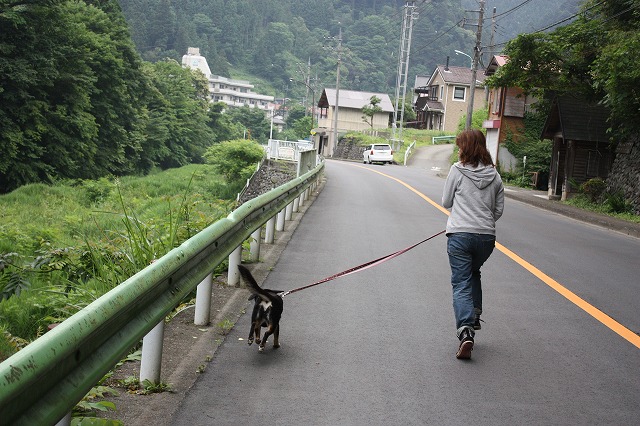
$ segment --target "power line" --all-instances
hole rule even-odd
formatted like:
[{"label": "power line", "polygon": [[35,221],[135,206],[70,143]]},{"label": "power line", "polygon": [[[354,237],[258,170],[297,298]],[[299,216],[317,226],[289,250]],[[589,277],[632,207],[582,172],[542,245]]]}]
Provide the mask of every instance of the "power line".
[{"label": "power line", "polygon": [[[503,17],[516,10],[523,6],[532,1],[533,0],[525,0],[525,1],[514,7],[506,11],[499,14],[493,16],[493,18],[496,18]],[[484,18],[487,19],[489,18]]]},{"label": "power line", "polygon": [[[568,17],[554,23],[545,27],[527,34],[534,34],[542,32],[575,18],[580,15],[585,13],[606,2],[604,0],[582,11],[577,12],[574,14]],[[501,43],[495,44],[493,47],[506,45],[508,43],[513,39]],[[634,7],[630,7],[628,10],[623,11],[618,14],[625,13]],[[610,19],[614,17],[608,18]]]},{"label": "power line", "polygon": [[448,33],[453,29],[460,26],[464,19],[460,19],[457,23],[453,25],[443,32],[441,33],[435,38],[428,43],[425,43],[423,48],[415,51],[414,54],[421,52],[434,43],[440,38],[447,34]]}]

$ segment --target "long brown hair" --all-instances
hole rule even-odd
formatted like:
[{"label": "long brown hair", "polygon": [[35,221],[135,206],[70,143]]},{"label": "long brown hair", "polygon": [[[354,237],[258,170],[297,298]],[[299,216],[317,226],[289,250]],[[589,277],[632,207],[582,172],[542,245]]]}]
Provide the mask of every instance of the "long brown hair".
[{"label": "long brown hair", "polygon": [[480,162],[486,166],[494,166],[491,156],[486,147],[486,140],[484,135],[480,130],[474,129],[471,129],[460,132],[456,139],[456,144],[459,149],[459,159],[464,164],[469,164],[476,168]]}]

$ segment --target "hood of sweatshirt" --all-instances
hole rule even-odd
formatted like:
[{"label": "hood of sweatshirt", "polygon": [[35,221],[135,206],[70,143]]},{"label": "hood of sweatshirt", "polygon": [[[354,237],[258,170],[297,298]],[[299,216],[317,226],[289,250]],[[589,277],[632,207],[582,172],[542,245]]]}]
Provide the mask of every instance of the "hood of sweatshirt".
[{"label": "hood of sweatshirt", "polygon": [[474,168],[471,164],[464,165],[459,162],[454,165],[463,175],[471,180],[478,189],[483,189],[491,184],[495,178],[497,174],[495,167],[491,166],[487,166],[480,164]]}]

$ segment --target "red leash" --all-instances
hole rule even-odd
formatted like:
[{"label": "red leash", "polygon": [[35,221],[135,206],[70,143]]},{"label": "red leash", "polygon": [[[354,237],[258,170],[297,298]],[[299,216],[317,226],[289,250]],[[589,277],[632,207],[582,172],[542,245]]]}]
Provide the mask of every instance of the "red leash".
[{"label": "red leash", "polygon": [[427,238],[411,246],[393,253],[368,262],[331,276],[311,284],[291,290],[278,293],[279,296],[283,297],[295,292],[315,286],[325,282],[333,280],[337,278],[355,273],[380,264],[384,262],[400,255],[433,238],[446,232],[446,230],[444,230]]}]

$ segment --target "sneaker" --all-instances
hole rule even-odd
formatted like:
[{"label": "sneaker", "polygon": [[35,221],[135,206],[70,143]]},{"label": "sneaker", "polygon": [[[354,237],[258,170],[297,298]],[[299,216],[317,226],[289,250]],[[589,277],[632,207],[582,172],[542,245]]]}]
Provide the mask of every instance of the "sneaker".
[{"label": "sneaker", "polygon": [[474,340],[469,330],[465,328],[462,332],[460,336],[460,343],[459,348],[456,354],[456,359],[470,359],[474,344]]},{"label": "sneaker", "polygon": [[480,330],[481,328],[481,321],[484,322],[484,321],[480,319],[480,315],[476,315],[474,320],[473,329],[476,330]]},{"label": "sneaker", "polygon": [[482,311],[480,308],[474,307],[474,320],[473,329],[476,330],[480,330],[481,328],[481,321],[484,322],[484,321],[480,319],[481,313],[482,315]]}]

